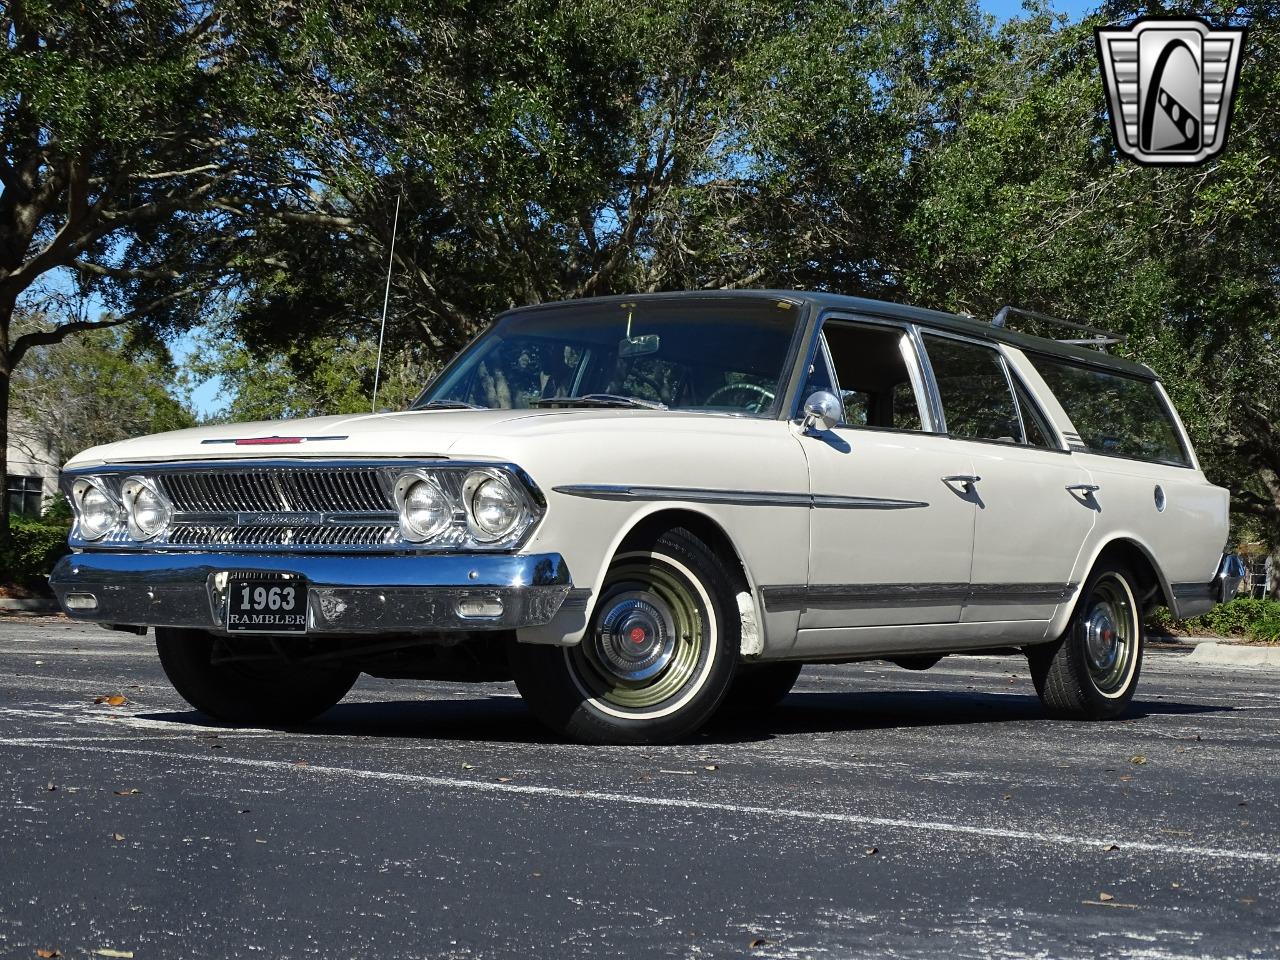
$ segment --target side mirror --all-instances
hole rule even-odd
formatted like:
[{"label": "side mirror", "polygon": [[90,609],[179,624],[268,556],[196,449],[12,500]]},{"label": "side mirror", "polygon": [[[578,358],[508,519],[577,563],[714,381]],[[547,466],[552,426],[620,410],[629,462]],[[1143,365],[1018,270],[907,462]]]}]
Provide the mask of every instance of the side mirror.
[{"label": "side mirror", "polygon": [[803,426],[806,432],[828,432],[842,421],[842,405],[835,395],[827,391],[816,391],[807,398],[804,404]]}]

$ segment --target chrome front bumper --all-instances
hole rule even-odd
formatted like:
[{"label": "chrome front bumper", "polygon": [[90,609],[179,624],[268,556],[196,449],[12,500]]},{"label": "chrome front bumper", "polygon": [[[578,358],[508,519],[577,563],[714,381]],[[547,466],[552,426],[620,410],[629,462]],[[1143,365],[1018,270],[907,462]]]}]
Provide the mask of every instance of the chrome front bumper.
[{"label": "chrome front bumper", "polygon": [[[63,557],[49,578],[62,607],[72,619],[110,625],[183,627],[225,631],[227,576],[284,575],[297,579],[308,587],[307,626],[308,633],[357,635],[506,630],[545,625],[564,607],[584,599],[574,589],[567,566],[558,554],[512,555],[367,555],[211,553],[83,553]],[[462,615],[458,607],[462,600],[500,601],[501,614],[482,617]]]}]

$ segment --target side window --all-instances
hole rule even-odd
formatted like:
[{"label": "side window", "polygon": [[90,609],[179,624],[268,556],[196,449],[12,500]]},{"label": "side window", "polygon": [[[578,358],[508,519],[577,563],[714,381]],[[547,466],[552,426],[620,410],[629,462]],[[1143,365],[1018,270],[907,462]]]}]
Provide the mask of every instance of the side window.
[{"label": "side window", "polygon": [[919,407],[913,386],[910,382],[900,383],[895,385],[891,399],[892,407],[891,416],[894,429],[914,431],[923,431],[924,427],[921,419]]},{"label": "side window", "polygon": [[956,437],[1016,443],[1023,442],[1017,407],[999,354],[991,348],[926,333],[924,338],[937,385],[949,434]]},{"label": "side window", "polygon": [[1028,356],[1055,395],[1079,433],[1084,444],[1093,452],[1189,467],[1189,458],[1179,439],[1172,415],[1160,397],[1153,382],[1038,355]]},{"label": "side window", "polygon": [[1048,449],[1058,449],[1057,444],[1052,440],[1053,432],[1049,425],[1044,419],[1037,406],[1021,383],[1015,380],[1015,392],[1021,414],[1027,445]]},{"label": "side window", "polygon": [[915,431],[923,431],[920,401],[914,388],[908,363],[915,363],[905,331],[894,327],[883,327],[829,320],[823,328],[843,406],[846,426]]}]

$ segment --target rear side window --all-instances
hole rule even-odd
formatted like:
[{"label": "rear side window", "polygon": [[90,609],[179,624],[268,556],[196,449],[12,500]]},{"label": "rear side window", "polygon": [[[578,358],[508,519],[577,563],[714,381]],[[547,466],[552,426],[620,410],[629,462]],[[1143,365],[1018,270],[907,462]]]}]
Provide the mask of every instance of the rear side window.
[{"label": "rear side window", "polygon": [[953,437],[1021,443],[1023,438],[1017,406],[999,354],[990,348],[925,333],[924,338],[945,416],[948,433]]},{"label": "rear side window", "polygon": [[1092,452],[1180,466],[1190,466],[1190,460],[1179,439],[1172,415],[1152,382],[1098,369],[1076,365],[1053,358],[1031,355],[1030,359],[1071,419],[1085,446]]}]

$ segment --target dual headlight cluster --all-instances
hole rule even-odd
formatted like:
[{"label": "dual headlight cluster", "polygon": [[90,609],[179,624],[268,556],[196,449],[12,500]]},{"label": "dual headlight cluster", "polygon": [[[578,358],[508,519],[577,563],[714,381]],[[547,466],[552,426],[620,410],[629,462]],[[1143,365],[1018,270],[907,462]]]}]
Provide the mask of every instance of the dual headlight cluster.
[{"label": "dual headlight cluster", "polygon": [[128,476],[120,484],[118,495],[99,477],[81,477],[72,483],[72,502],[78,521],[80,535],[86,540],[97,541],[123,525],[133,540],[146,541],[153,539],[165,530],[173,520],[173,508],[151,479],[140,476]]},{"label": "dual headlight cluster", "polygon": [[394,492],[399,515],[401,536],[406,540],[418,543],[456,540],[462,535],[480,543],[490,544],[517,539],[536,517],[534,508],[521,486],[500,470],[472,470],[464,475],[420,469],[401,474],[396,480]]},{"label": "dual headlight cluster", "polygon": [[[523,536],[540,514],[540,501],[512,470],[485,466],[448,466],[385,471],[384,478],[393,490],[401,541],[444,547],[476,547],[503,548]],[[175,519],[175,507],[153,478],[140,475],[88,475],[75,478],[69,489],[81,540],[97,543],[110,535],[116,543],[124,533],[137,544],[156,540],[169,530]],[[357,510],[338,517],[336,523],[350,523],[361,512]],[[283,510],[277,523],[289,527],[288,510]],[[237,523],[239,517],[228,515],[227,523]],[[273,514],[278,508],[266,507]]]}]

